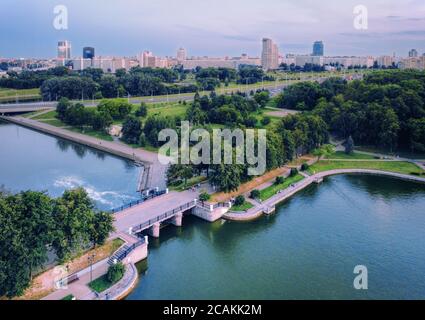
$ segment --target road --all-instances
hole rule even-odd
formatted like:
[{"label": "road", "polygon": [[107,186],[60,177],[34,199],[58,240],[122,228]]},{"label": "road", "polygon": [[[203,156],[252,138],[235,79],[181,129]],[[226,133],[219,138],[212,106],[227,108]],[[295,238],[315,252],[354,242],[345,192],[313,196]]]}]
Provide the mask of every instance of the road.
[{"label": "road", "polygon": [[[57,102],[53,101],[51,102],[16,103],[12,104],[0,104],[0,114],[12,113],[29,112],[42,110],[48,108],[56,108]],[[279,82],[272,84],[265,84],[264,86],[260,83],[254,86],[252,85],[247,86],[241,85],[237,87],[217,89],[217,94],[230,94],[238,91],[247,92],[263,88],[270,91],[271,95],[275,96],[281,92],[285,88],[294,83],[292,82],[285,83]],[[150,103],[170,103],[182,101],[192,101],[194,97],[195,93],[186,93],[182,94],[177,94],[165,96],[137,97],[128,99],[131,104],[140,104],[141,102]],[[97,100],[90,101],[84,100],[86,101],[73,101],[82,103],[88,107],[93,107],[97,105],[99,101]],[[300,81],[316,81],[321,83],[330,77],[318,77],[320,78],[303,79]],[[360,79],[362,75],[356,75],[354,79],[352,75],[343,77],[348,80],[356,79]],[[208,92],[204,93],[208,95]]]}]

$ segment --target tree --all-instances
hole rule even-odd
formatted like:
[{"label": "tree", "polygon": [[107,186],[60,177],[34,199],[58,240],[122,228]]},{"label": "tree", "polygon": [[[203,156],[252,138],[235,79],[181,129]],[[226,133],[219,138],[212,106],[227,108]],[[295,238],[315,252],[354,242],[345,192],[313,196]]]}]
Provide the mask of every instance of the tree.
[{"label": "tree", "polygon": [[142,102],[141,103],[138,110],[136,111],[136,115],[137,117],[141,117],[143,118],[147,116],[147,113],[148,111],[146,103]]},{"label": "tree", "polygon": [[71,106],[69,99],[65,98],[61,98],[58,103],[56,109],[57,114],[57,118],[63,121],[65,119],[68,108]]},{"label": "tree", "polygon": [[51,214],[52,208],[52,201],[45,193],[39,192],[28,191],[15,195],[6,195],[0,192],[0,296],[5,295],[9,297],[23,294],[32,279],[33,271],[41,267],[47,260],[47,245],[51,242],[54,225]]},{"label": "tree", "polygon": [[91,241],[95,247],[98,245],[103,245],[108,237],[110,233],[114,231],[113,223],[115,218],[110,213],[104,212],[99,212],[93,215],[93,219],[90,230],[90,237]]},{"label": "tree", "polygon": [[199,195],[199,199],[201,202],[205,202],[210,200],[211,196],[211,195],[205,192],[203,192]]},{"label": "tree", "polygon": [[192,166],[190,165],[174,164],[169,167],[169,168],[167,172],[167,177],[168,183],[172,185],[176,185],[182,181],[184,182],[184,187],[188,186],[187,185],[187,180],[190,179],[194,176],[194,170]]},{"label": "tree", "polygon": [[52,245],[58,257],[59,261],[63,262],[68,260],[72,255],[81,250],[90,240],[91,223],[93,222],[94,209],[94,205],[92,201],[88,196],[87,192],[82,188],[66,191],[65,191],[62,197],[58,198],[55,202],[53,212],[53,217],[55,221],[56,228]]},{"label": "tree", "polygon": [[113,120],[109,113],[105,112],[103,112],[95,111],[92,116],[91,123],[92,127],[94,130],[105,131],[113,124]]},{"label": "tree", "polygon": [[112,284],[113,284],[121,280],[125,273],[125,266],[120,262],[117,263],[113,265],[108,268],[107,276],[107,280]]},{"label": "tree", "polygon": [[126,142],[132,144],[136,144],[139,142],[140,136],[142,132],[142,126],[140,120],[133,116],[129,116],[125,121],[123,125],[122,132],[122,139]]},{"label": "tree", "polygon": [[285,177],[280,176],[276,177],[275,184],[276,185],[278,185],[283,184],[285,179],[283,178]]},{"label": "tree", "polygon": [[242,173],[242,169],[241,165],[220,164],[218,165],[212,165],[212,172],[210,180],[213,186],[218,187],[221,191],[225,192],[229,192],[237,190],[241,183]]},{"label": "tree", "polygon": [[314,151],[313,154],[318,157],[318,160],[323,157],[327,158],[328,157],[335,153],[335,149],[333,145],[327,144],[328,145],[324,145]]},{"label": "tree", "polygon": [[254,98],[254,99],[261,107],[265,107],[270,100],[270,92],[268,91],[263,91],[255,93]]},{"label": "tree", "polygon": [[234,204],[236,206],[240,206],[244,204],[245,202],[245,197],[242,195],[240,195],[236,197]]},{"label": "tree", "polygon": [[260,198],[261,194],[260,191],[255,189],[256,190],[252,190],[250,194],[250,198],[252,199],[256,199]]},{"label": "tree", "polygon": [[354,150],[354,142],[351,136],[350,135],[346,142],[345,147],[345,153],[348,154],[352,154]]}]

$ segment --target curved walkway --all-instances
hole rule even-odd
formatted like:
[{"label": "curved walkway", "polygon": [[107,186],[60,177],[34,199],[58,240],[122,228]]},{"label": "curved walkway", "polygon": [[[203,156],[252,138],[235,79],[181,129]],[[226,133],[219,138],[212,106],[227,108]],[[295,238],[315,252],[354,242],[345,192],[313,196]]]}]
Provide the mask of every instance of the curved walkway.
[{"label": "curved walkway", "polygon": [[361,174],[386,176],[413,182],[424,183],[425,185],[425,178],[391,172],[377,170],[363,169],[336,169],[338,170],[333,170],[321,172],[314,175],[310,176],[277,194],[265,201],[259,206],[252,208],[244,213],[234,213],[230,212],[224,215],[223,218],[235,221],[250,221],[256,219],[262,215],[264,211],[275,206],[279,203],[288,199],[298,192],[304,189],[313,183],[318,183],[324,178],[330,176],[344,174]]},{"label": "curved walkway", "polygon": [[117,283],[109,289],[97,296],[96,300],[120,300],[125,298],[133,289],[136,285],[138,280],[138,272],[136,267],[134,263],[129,263],[124,266],[126,270],[122,279]]}]

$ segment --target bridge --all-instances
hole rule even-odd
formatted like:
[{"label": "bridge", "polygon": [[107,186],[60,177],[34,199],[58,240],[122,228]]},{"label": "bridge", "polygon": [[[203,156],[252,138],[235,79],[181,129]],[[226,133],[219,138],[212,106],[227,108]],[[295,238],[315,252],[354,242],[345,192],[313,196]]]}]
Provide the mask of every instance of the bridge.
[{"label": "bridge", "polygon": [[34,103],[28,103],[6,104],[0,104],[0,115],[29,112],[41,111],[50,109],[54,109],[56,106],[56,102],[36,102]]},{"label": "bridge", "polygon": [[183,214],[188,212],[202,219],[212,222],[222,217],[229,209],[231,205],[227,204],[206,205],[198,201],[199,192],[191,191],[186,191],[182,192],[170,192],[133,206],[127,208],[114,214],[115,218],[114,227],[117,234],[123,233],[133,235],[145,231],[153,237],[159,237],[161,224],[170,223],[176,226],[182,226]]}]

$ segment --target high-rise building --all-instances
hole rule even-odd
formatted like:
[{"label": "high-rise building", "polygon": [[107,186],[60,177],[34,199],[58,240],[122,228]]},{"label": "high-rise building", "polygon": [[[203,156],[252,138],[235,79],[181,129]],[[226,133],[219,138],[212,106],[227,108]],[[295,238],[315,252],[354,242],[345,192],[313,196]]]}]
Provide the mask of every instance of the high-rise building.
[{"label": "high-rise building", "polygon": [[315,41],[313,47],[313,56],[324,56],[324,45],[322,41]]},{"label": "high-rise building", "polygon": [[415,58],[418,57],[418,51],[415,49],[411,49],[413,50],[410,50],[408,55],[410,59],[411,58]]},{"label": "high-rise building", "polygon": [[395,61],[394,57],[390,56],[381,56],[376,59],[376,60],[379,67],[391,67]]},{"label": "high-rise building", "polygon": [[95,56],[95,49],[92,47],[84,47],[83,50],[83,58],[86,59],[93,59]]},{"label": "high-rise building", "polygon": [[139,65],[142,67],[148,67],[149,63],[149,57],[153,57],[153,53],[149,51],[144,51],[144,52],[139,54],[138,57]]},{"label": "high-rise building", "polygon": [[279,57],[279,53],[277,45],[270,39],[265,38],[263,39],[262,60],[262,66],[264,70],[271,70],[276,69],[280,66],[278,65]]},{"label": "high-rise building", "polygon": [[180,62],[185,61],[187,58],[187,53],[186,49],[182,48],[179,48],[177,52],[177,60]]},{"label": "high-rise building", "polygon": [[58,49],[58,58],[61,59],[66,60],[71,59],[71,42],[65,40],[63,41],[59,41],[57,51]]}]

